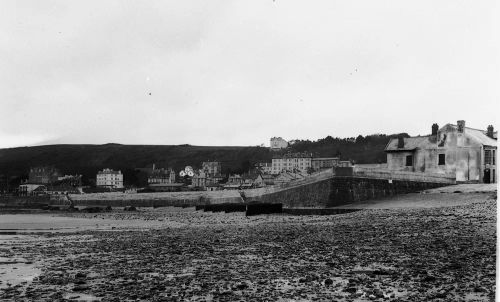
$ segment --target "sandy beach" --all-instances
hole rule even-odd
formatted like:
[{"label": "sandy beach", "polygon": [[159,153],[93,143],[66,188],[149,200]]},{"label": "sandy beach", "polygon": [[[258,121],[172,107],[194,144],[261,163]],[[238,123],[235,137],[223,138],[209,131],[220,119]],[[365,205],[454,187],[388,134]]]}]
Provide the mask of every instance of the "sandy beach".
[{"label": "sandy beach", "polygon": [[494,301],[495,292],[496,230],[496,189],[489,188],[481,191],[467,191],[454,186],[453,190],[404,195],[390,200],[361,204],[365,210],[339,215],[319,216],[262,215],[246,218],[243,213],[216,213],[197,211],[192,208],[142,208],[137,212],[126,212],[116,209],[108,213],[68,213],[0,215],[0,228],[4,234],[0,236],[0,301],[295,301]]}]

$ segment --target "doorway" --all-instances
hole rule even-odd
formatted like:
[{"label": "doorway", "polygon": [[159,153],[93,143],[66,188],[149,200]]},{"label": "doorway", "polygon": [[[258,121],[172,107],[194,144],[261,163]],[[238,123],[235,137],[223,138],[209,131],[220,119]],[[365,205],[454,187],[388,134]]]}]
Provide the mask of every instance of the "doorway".
[{"label": "doorway", "polygon": [[490,169],[488,168],[487,167],[484,171],[483,183],[490,183]]}]

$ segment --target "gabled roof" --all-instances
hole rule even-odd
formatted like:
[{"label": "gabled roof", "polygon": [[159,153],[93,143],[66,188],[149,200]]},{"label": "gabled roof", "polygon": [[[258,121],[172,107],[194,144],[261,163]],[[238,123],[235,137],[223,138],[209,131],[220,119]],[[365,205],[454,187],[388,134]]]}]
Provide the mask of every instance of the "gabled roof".
[{"label": "gabled roof", "polygon": [[431,143],[431,142],[433,138],[432,136],[416,136],[418,137],[403,138],[404,142],[404,147],[402,148],[398,148],[398,138],[392,138],[387,145],[385,149],[386,152],[410,151],[414,150],[423,144],[427,143]]},{"label": "gabled roof", "polygon": [[[483,145],[492,146],[497,146],[497,140],[487,136],[486,134],[487,132],[482,130],[468,127],[464,127],[464,130],[465,134],[477,142]],[[446,127],[450,127],[456,129],[458,129],[457,125],[452,124],[448,124],[444,126],[440,129],[440,130]]]},{"label": "gabled roof", "polygon": [[252,173],[248,174],[243,174],[242,179],[246,180],[250,179],[248,180],[253,180],[257,179],[260,175],[260,173]]},{"label": "gabled roof", "polygon": [[[436,136],[432,135],[422,136],[404,138],[404,148],[398,148],[398,138],[392,138],[387,145],[384,152],[412,151],[418,148],[423,148],[432,144],[436,144]],[[478,143],[483,145],[490,146],[497,146],[497,140],[494,139],[487,136],[485,131],[468,127],[464,127],[464,132],[466,136]],[[447,124],[439,129],[439,132],[445,131],[449,131],[451,129],[457,130],[457,125],[451,124]]]}]

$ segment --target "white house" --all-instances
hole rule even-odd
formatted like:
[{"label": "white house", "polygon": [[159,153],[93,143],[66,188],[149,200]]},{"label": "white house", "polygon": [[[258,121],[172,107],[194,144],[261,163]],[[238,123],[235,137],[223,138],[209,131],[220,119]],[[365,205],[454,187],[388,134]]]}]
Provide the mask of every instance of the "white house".
[{"label": "white house", "polygon": [[117,171],[110,169],[105,169],[103,170],[98,172],[96,178],[96,184],[98,187],[119,188],[123,188],[123,175],[121,171]]}]

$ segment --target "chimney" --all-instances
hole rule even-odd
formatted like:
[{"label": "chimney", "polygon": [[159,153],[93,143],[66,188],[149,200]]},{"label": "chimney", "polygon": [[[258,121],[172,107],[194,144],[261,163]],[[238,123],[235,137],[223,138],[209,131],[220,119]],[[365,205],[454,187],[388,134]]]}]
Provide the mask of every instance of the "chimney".
[{"label": "chimney", "polygon": [[465,120],[458,120],[457,123],[458,132],[460,133],[464,133],[465,124]]},{"label": "chimney", "polygon": [[438,124],[436,123],[435,122],[432,126],[432,135],[437,135],[439,128]]},{"label": "chimney", "polygon": [[487,136],[491,138],[495,138],[493,137],[494,131],[494,127],[491,125],[490,124],[487,128]]},{"label": "chimney", "polygon": [[401,136],[399,136],[398,139],[398,148],[404,148],[404,138]]}]

